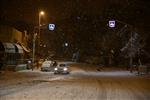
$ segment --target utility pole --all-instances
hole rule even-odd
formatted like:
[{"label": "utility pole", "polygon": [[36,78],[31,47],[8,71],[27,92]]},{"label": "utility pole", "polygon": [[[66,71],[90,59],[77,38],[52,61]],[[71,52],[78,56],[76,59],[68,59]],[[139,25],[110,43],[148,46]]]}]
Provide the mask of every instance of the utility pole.
[{"label": "utility pole", "polygon": [[[38,54],[40,53],[40,30],[42,30],[40,29],[42,25],[41,25],[41,16],[44,16],[44,11],[40,11],[38,17],[39,17],[39,23],[38,23],[38,32],[39,32],[39,34],[38,34]],[[39,56],[39,55],[38,56]]]},{"label": "utility pole", "polygon": [[33,55],[32,60],[32,64],[34,67],[35,57],[35,44],[37,33],[34,33],[33,38],[33,53],[32,57]]}]

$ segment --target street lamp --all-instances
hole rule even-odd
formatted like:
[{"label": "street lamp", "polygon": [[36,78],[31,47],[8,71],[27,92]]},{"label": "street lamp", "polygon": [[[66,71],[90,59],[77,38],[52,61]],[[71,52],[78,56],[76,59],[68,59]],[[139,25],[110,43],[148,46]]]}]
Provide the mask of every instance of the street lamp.
[{"label": "street lamp", "polygon": [[41,16],[45,15],[44,14],[44,11],[40,11],[39,14],[39,38],[40,36],[40,32],[41,20]]},{"label": "street lamp", "polygon": [[39,24],[38,28],[39,30],[38,29],[39,33],[38,37],[39,35],[38,42],[38,48],[39,46],[38,51],[38,55],[40,52],[40,45],[39,47],[40,43],[40,33],[41,21],[41,16],[43,16],[45,14],[44,11],[40,11],[39,14]]},{"label": "street lamp", "polygon": [[44,15],[44,11],[42,11],[41,10],[40,15]]},{"label": "street lamp", "polygon": [[[33,35],[33,50],[32,54],[33,52],[32,57],[33,55],[32,59],[32,63],[34,67],[35,59],[35,45],[36,37],[38,37],[38,44],[37,48],[38,46],[37,50],[38,48],[37,53],[38,55],[39,53],[40,49],[39,51],[40,47],[40,34],[41,20],[41,16],[45,15],[44,14],[43,10],[42,12],[41,10],[38,15],[39,18],[38,29],[39,34],[35,33]],[[36,27],[35,25],[34,30],[35,32]],[[37,55],[37,57],[38,57],[38,56]],[[38,58],[38,60],[39,60],[39,59]],[[33,68],[32,69],[33,71]]]}]

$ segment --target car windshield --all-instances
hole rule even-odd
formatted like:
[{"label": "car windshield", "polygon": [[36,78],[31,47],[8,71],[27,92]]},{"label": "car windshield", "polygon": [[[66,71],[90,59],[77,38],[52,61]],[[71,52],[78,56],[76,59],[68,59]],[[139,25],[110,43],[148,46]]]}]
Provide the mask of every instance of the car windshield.
[{"label": "car windshield", "polygon": [[60,64],[59,67],[65,67],[67,65],[65,64]]}]

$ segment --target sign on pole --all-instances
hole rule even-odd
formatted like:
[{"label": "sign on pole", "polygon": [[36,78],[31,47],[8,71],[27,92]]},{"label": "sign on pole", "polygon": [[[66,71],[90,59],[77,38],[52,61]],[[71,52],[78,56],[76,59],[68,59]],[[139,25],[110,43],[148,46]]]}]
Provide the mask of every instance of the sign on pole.
[{"label": "sign on pole", "polygon": [[114,28],[115,26],[115,20],[110,20],[109,22],[109,26],[110,28]]},{"label": "sign on pole", "polygon": [[54,30],[55,28],[55,24],[49,24],[49,30]]}]

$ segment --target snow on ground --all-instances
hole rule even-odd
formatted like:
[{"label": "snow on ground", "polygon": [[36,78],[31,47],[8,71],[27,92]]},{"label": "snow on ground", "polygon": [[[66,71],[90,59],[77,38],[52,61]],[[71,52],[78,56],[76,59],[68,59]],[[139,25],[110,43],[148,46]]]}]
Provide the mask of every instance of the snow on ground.
[{"label": "snow on ground", "polygon": [[82,68],[79,64],[77,65],[73,65],[71,69],[71,73],[68,75],[54,75],[53,72],[42,72],[38,70],[28,70],[17,72],[7,72],[0,74],[0,100],[149,100],[150,96],[150,87],[149,85],[150,81],[149,77],[148,79],[143,76],[136,76],[136,74],[133,74],[128,71],[107,71],[103,72],[103,71],[99,72],[95,70],[88,70],[88,68],[86,65],[86,69]]},{"label": "snow on ground", "polygon": [[[81,82],[72,81],[72,77],[68,77],[68,75],[53,75],[53,73],[42,72],[38,71],[32,71],[34,72],[28,71],[23,71],[25,72],[13,73],[14,72],[4,73],[9,75],[3,77],[4,80],[0,80],[0,100],[79,100],[83,99],[90,100],[94,100],[93,95],[94,97],[94,94],[91,93],[94,91],[96,91],[96,89],[92,88],[88,88],[88,91],[86,88],[86,83],[84,82],[79,83]],[[87,97],[85,96],[88,95],[89,95],[92,94],[91,96]],[[81,90],[84,94],[80,94]],[[18,75],[20,77],[15,77]],[[7,77],[9,79],[6,81]],[[97,94],[95,94],[95,97],[96,97]],[[44,75],[45,77],[42,76]],[[96,100],[96,98],[94,99]],[[12,77],[9,77],[10,76]],[[67,81],[64,81],[65,80]]]},{"label": "snow on ground", "polygon": [[[45,82],[47,83],[43,83],[30,87],[30,89],[27,88],[21,91],[13,93],[10,95],[5,96],[0,99],[5,100],[84,100],[82,99],[87,100],[96,100],[96,95],[97,95],[96,93],[94,98],[93,90],[94,91],[96,91],[96,89],[92,88],[88,88],[88,90],[86,89],[86,85],[81,84],[81,83],[79,84],[75,82],[71,82],[70,84],[62,83],[64,82],[59,83],[51,82]],[[84,93],[79,93],[82,91]]]}]

